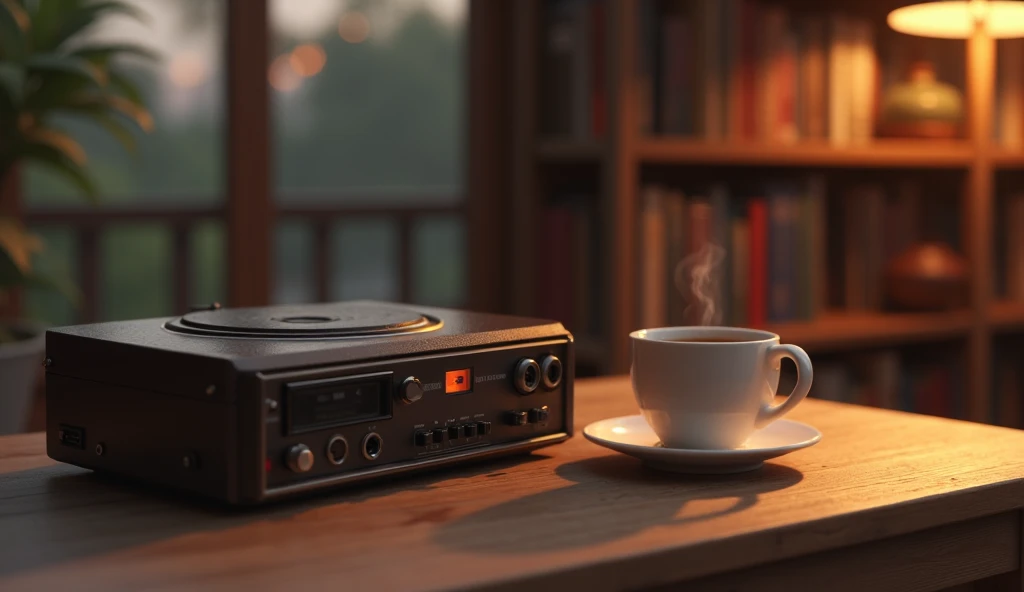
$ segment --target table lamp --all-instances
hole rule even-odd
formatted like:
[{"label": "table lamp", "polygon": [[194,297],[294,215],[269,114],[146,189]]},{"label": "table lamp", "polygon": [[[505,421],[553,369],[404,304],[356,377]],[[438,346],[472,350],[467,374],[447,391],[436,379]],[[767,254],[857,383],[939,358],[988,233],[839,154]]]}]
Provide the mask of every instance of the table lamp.
[{"label": "table lamp", "polygon": [[894,10],[887,17],[888,25],[896,31],[917,36],[954,39],[967,39],[967,101],[969,112],[970,137],[979,146],[990,141],[992,119],[991,108],[993,97],[995,61],[995,40],[1024,36],[1024,2],[1003,0],[941,0],[905,6]]}]

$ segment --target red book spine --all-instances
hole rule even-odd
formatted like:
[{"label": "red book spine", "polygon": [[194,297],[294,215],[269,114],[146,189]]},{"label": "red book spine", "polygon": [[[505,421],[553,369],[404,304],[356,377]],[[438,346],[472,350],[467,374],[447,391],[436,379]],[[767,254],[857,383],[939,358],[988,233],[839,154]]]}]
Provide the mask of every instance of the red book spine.
[{"label": "red book spine", "polygon": [[748,323],[752,326],[762,326],[766,323],[768,249],[768,210],[766,201],[762,198],[751,199],[748,205],[750,255],[748,261],[749,266],[748,309]]},{"label": "red book spine", "polygon": [[592,33],[591,38],[591,97],[592,132],[594,137],[604,137],[606,128],[606,84],[605,79],[606,65],[605,52],[606,42],[605,27],[606,23],[605,16],[604,2],[592,2],[590,6],[591,29]]}]

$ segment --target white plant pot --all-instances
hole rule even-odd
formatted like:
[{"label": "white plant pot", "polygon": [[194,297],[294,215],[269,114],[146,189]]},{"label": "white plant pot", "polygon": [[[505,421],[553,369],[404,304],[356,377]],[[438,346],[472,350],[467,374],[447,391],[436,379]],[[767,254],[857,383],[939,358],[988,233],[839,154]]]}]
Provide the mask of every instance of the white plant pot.
[{"label": "white plant pot", "polygon": [[36,380],[45,351],[45,330],[29,322],[4,322],[7,328],[11,329],[17,334],[28,334],[32,337],[9,343],[0,343],[0,435],[24,431],[29,420],[29,412],[35,389]]}]

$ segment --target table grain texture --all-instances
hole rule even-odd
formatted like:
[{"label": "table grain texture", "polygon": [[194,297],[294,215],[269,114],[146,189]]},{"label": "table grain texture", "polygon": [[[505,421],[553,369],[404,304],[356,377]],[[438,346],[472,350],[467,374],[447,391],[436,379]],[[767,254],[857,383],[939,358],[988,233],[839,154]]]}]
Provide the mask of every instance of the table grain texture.
[{"label": "table grain texture", "polygon": [[233,509],[105,477],[47,459],[42,434],[0,437],[0,590],[160,590],[171,589],[290,590],[545,589],[601,591],[629,589],[764,590],[899,590],[978,589],[1021,590],[1021,510],[1024,506],[1024,431],[813,400],[805,401],[791,416],[823,431],[819,445],[776,459],[757,472],[730,476],[682,476],[653,472],[635,460],[588,443],[578,432],[590,421],[637,412],[626,377],[577,381],[576,436],[569,442],[529,454],[253,509]]}]

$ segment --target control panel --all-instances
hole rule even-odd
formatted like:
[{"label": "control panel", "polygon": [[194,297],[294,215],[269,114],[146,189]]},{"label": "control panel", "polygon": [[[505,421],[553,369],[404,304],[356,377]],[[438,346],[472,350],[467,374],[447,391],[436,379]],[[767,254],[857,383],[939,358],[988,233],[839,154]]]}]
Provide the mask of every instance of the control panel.
[{"label": "control panel", "polygon": [[381,362],[262,375],[264,456],[261,460],[266,491],[302,482],[413,464],[451,455],[461,456],[517,442],[525,442],[568,431],[567,414],[571,392],[571,345],[566,339],[390,360]]}]

